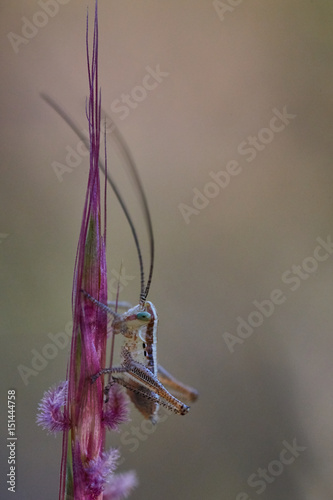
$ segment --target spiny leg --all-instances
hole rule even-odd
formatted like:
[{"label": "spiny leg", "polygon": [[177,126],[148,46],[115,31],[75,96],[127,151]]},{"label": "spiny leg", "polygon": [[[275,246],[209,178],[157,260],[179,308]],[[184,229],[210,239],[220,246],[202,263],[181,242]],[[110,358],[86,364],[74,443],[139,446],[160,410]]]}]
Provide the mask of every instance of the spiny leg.
[{"label": "spiny leg", "polygon": [[123,314],[119,314],[104,304],[93,297],[87,292],[84,290],[80,290],[91,302],[95,304],[103,310],[108,314],[112,315],[113,319],[112,328],[113,326],[114,333],[121,333],[127,336],[132,336],[132,330],[136,329],[136,330],[147,324],[151,319],[151,314],[144,310],[144,304],[140,304],[130,309]]},{"label": "spiny leg", "polygon": [[[124,363],[121,367],[106,368],[100,371],[91,377],[92,384],[102,375],[107,373],[112,375],[109,383],[105,386],[104,391],[106,397],[105,402],[107,402],[110,388],[114,383],[118,383],[127,389],[149,400],[157,403],[178,414],[184,415],[189,411],[189,407],[173,396],[153,374],[150,370],[140,363],[134,362],[129,352],[125,350]],[[115,377],[114,374],[122,374],[130,380],[126,380],[121,377]]]},{"label": "spiny leg", "polygon": [[140,363],[133,360],[132,356],[128,350],[122,348],[122,354],[124,358],[123,366],[125,369],[124,373],[134,382],[135,386],[139,385],[141,388],[145,388],[154,393],[162,399],[159,399],[160,404],[171,409],[176,413],[183,415],[189,411],[189,407],[183,403],[170,393],[150,370]]},{"label": "spiny leg", "polygon": [[107,368],[101,370],[97,373],[95,375],[91,376],[91,383],[95,383],[98,378],[102,375],[107,374],[111,374],[111,378],[109,382],[104,388],[105,399],[104,402],[107,403],[109,399],[109,392],[112,385],[118,380],[114,380],[114,379],[112,375],[114,373],[121,373],[125,371],[125,368],[122,366],[119,367]]},{"label": "spiny leg", "polygon": [[114,319],[116,319],[120,318],[120,315],[118,314],[106,305],[99,301],[93,297],[87,292],[85,290],[81,290],[81,291],[85,297],[89,299],[92,303],[96,305],[106,312],[106,313],[111,315]]},{"label": "spiny leg", "polygon": [[169,389],[179,395],[186,400],[190,402],[195,402],[197,399],[199,394],[197,390],[190,386],[184,384],[178,380],[160,365],[158,365],[158,378],[161,383]]},{"label": "spiny leg", "polygon": [[[117,377],[112,377],[113,381],[121,385],[127,389],[139,395],[148,400],[158,404],[177,414],[185,415],[189,410],[189,406],[185,405],[172,396],[172,401],[161,399],[162,396],[157,392],[156,393],[147,387],[143,385],[139,386],[137,385],[133,385],[129,382],[126,381],[121,378]],[[174,405],[175,401],[181,404]]]}]

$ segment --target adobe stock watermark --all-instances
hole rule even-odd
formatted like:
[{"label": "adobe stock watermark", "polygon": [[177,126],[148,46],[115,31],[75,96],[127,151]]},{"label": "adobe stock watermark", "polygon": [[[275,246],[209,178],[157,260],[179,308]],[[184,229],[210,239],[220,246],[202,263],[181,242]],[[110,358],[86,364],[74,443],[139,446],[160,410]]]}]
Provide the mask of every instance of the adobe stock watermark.
[{"label": "adobe stock watermark", "polygon": [[66,154],[62,164],[58,161],[54,161],[50,164],[59,182],[62,182],[64,174],[72,173],[77,167],[81,165],[83,158],[90,156],[89,155],[89,151],[85,145],[83,141],[79,140],[74,149],[71,145],[66,145]]},{"label": "adobe stock watermark", "polygon": [[219,0],[213,0],[212,4],[220,20],[220,21],[224,21],[226,12],[227,13],[229,13],[234,11],[236,7],[240,5],[243,1],[244,0],[227,0],[223,2]]},{"label": "adobe stock watermark", "polygon": [[[198,214],[209,205],[210,200],[218,196],[222,190],[228,186],[233,178],[239,175],[243,170],[238,160],[230,160],[226,165],[225,169],[217,172],[210,171],[209,175],[210,179],[201,189],[193,188],[192,190],[194,194],[191,205],[180,203],[178,208],[186,224],[190,224],[191,216]],[[250,163],[256,158],[258,154],[266,148],[273,140],[275,136],[284,130],[297,115],[288,113],[286,104],[280,112],[276,107],[272,109],[273,115],[269,121],[268,126],[260,129],[255,136],[250,135],[238,145],[237,151],[240,156],[244,156],[246,161]]]},{"label": "adobe stock watermark", "polygon": [[8,238],[9,234],[7,233],[0,233],[0,244],[2,243]]},{"label": "adobe stock watermark", "polygon": [[[136,85],[128,94],[122,93],[119,99],[113,100],[110,107],[112,112],[119,115],[119,119],[123,120],[129,116],[130,112],[138,107],[139,103],[143,102],[148,96],[149,92],[157,88],[161,82],[171,74],[161,70],[159,63],[154,69],[149,66],[145,67],[146,73],[142,80],[142,85]],[[51,166],[59,182],[63,182],[64,175],[72,172],[81,165],[83,159],[89,156],[89,150],[87,146],[89,143],[89,134],[85,129],[81,132],[87,139],[86,143],[80,139],[75,146],[66,145],[66,152],[62,161],[52,161]],[[106,116],[101,122],[101,136],[112,133],[115,128],[115,126],[111,119]]]},{"label": "adobe stock watermark", "polygon": [[[292,465],[299,456],[303,452],[308,448],[297,444],[296,438],[294,438],[291,445],[286,439],[282,443],[283,447],[277,459],[271,461],[266,468],[258,468],[256,472],[250,475],[247,480],[247,483],[249,487],[254,489],[253,493],[260,495],[265,491],[267,487],[275,481],[284,471],[286,467]],[[251,500],[251,497],[245,492],[241,492],[236,495],[235,500]]]},{"label": "adobe stock watermark", "polygon": [[[84,158],[89,157],[90,152],[89,149],[89,132],[85,129],[81,131],[81,135],[84,139],[80,139],[75,146],[67,145],[65,148],[66,152],[62,163],[58,161],[52,161],[51,166],[59,182],[63,182],[63,176],[74,171],[78,167],[80,166]],[[106,136],[114,131],[115,125],[109,117],[104,116],[101,121],[100,132],[101,130],[101,137]]]},{"label": "adobe stock watermark", "polygon": [[136,277],[132,275],[127,275],[125,267],[122,266],[119,272],[114,269],[113,268],[109,274],[111,274],[112,278],[108,280],[108,300],[112,301],[116,299],[117,295],[123,291],[125,287],[127,287],[130,281],[133,281]]},{"label": "adobe stock watermark", "polygon": [[[47,335],[49,341],[40,349],[31,348],[31,357],[29,365],[19,364],[17,369],[25,386],[28,386],[31,377],[35,377],[47,367],[50,361],[54,360],[58,356],[59,352],[63,350],[68,346],[72,336],[73,324],[71,320],[65,324],[64,330],[55,334],[49,332]],[[113,268],[111,271],[112,278],[108,280],[108,289],[109,299],[112,299],[117,293],[122,291],[136,276],[127,275],[124,265],[120,273]]]},{"label": "adobe stock watermark", "polygon": [[24,16],[21,19],[22,23],[21,28],[21,35],[11,31],[6,35],[15,53],[18,53],[21,45],[27,45],[32,39],[36,37],[40,29],[46,26],[51,18],[55,17],[58,13],[61,5],[68,4],[70,0],[38,0],[38,4],[41,10],[38,10],[33,14],[31,20]]},{"label": "adobe stock watermark", "polygon": [[[121,432],[120,441],[121,443],[120,450],[122,446],[126,448],[131,454],[137,451],[141,443],[147,440],[149,436],[155,432],[159,425],[153,424],[149,419],[142,419],[140,425],[135,426],[131,425],[130,429],[123,432]],[[170,414],[165,408],[161,407],[159,410],[158,420],[157,424],[165,422],[169,418]],[[119,463],[119,465],[124,463],[126,459],[125,458],[122,452],[122,457]]]},{"label": "adobe stock watermark", "polygon": [[60,350],[64,350],[68,345],[72,336],[73,323],[70,321],[65,324],[64,330],[55,334],[49,332],[47,336],[50,341],[39,350],[35,349],[31,349],[31,355],[32,355],[29,366],[21,364],[17,365],[17,369],[25,386],[28,386],[31,377],[35,377],[47,367],[50,361],[54,360],[57,356]]},{"label": "adobe stock watermark", "polygon": [[170,73],[160,69],[160,64],[156,64],[155,70],[149,66],[145,66],[146,73],[143,77],[140,85],[134,86],[128,94],[122,93],[120,98],[113,100],[111,104],[111,111],[116,114],[119,114],[119,119],[122,120],[126,119],[132,111],[138,107],[140,103],[144,101],[152,90],[156,89]]},{"label": "adobe stock watermark", "polygon": [[235,351],[235,346],[244,344],[245,340],[251,337],[256,329],[260,327],[264,323],[265,319],[271,317],[276,310],[278,306],[282,305],[287,299],[288,291],[294,292],[300,288],[303,282],[307,280],[311,275],[317,271],[320,263],[326,261],[333,253],[333,243],[329,234],[325,241],[321,237],[315,238],[318,245],[314,248],[313,255],[305,258],[299,265],[293,264],[291,268],[282,273],[281,278],[282,283],[288,287],[284,291],[280,288],[274,288],[265,300],[253,300],[254,309],[250,312],[246,318],[239,316],[236,318],[237,324],[235,333],[224,332],[222,336],[231,354]]}]

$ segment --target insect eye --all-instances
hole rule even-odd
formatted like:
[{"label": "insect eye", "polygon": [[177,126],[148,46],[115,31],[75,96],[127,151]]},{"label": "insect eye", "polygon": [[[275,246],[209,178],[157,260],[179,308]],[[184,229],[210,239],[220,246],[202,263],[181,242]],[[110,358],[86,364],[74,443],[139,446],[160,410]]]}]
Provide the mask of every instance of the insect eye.
[{"label": "insect eye", "polygon": [[147,312],[141,312],[137,313],[137,319],[141,321],[148,321],[146,322],[150,321],[151,317],[151,314]]}]

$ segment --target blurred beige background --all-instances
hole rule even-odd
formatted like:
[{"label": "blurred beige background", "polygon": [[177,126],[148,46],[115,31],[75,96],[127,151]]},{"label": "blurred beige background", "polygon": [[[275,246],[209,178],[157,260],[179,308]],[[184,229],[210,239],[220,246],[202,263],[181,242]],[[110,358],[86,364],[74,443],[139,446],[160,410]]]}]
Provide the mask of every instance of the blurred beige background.
[{"label": "blurred beige background", "polygon": [[[322,249],[315,252],[318,242],[332,235],[333,192],[332,149],[333,6],[331,1],[230,1],[223,2],[172,0],[165,2],[100,0],[100,82],[104,109],[112,116],[132,149],[147,193],[156,236],[156,266],[150,297],[160,313],[159,360],[169,371],[200,390],[200,399],[186,418],[170,415],[153,430],[132,410],[132,422],[108,438],[109,445],[120,446],[124,462],[118,470],[136,469],[141,484],[130,498],[137,499],[330,500],[333,496],[332,326],[333,255]],[[57,100],[84,129],[86,123],[84,106],[88,88],[85,55],[85,19],[87,2],[92,12],[93,1],[43,2],[18,0],[1,2],[1,206],[0,218],[1,300],[1,384],[2,484],[1,498],[11,498],[4,487],[6,470],[6,390],[17,389],[17,499],[57,499],[62,438],[53,439],[35,425],[36,408],[44,390],[65,377],[69,347],[47,351],[55,357],[23,382],[18,366],[32,367],[33,352],[41,353],[54,335],[64,331],[70,321],[72,276],[88,171],[87,158],[79,158],[74,169],[69,162],[60,182],[54,170],[54,161],[65,165],[67,152],[78,145],[78,138],[38,96],[44,90]],[[127,224],[109,190],[108,251],[110,280],[123,261],[128,278],[120,298],[136,303],[139,291],[137,256]],[[137,199],[109,144],[109,168],[114,170],[142,237],[144,257],[148,263],[147,238]],[[186,223],[178,207],[182,203],[193,208],[193,189],[216,197],[201,199],[202,207]],[[259,324],[229,350],[225,333],[237,336],[238,317]],[[226,172],[234,160],[237,170],[225,188],[214,187],[210,173]],[[139,90],[149,69],[157,69],[165,74],[155,89]],[[267,317],[258,315],[254,301],[268,300],[277,288],[282,303],[267,307]],[[136,96],[127,112],[118,110],[123,93]],[[283,450],[295,441],[302,451],[284,455]],[[293,118],[271,121],[284,108]],[[258,479],[258,469],[266,469],[267,479]],[[43,26],[29,29],[24,18]],[[287,455],[290,464],[280,462]]]}]

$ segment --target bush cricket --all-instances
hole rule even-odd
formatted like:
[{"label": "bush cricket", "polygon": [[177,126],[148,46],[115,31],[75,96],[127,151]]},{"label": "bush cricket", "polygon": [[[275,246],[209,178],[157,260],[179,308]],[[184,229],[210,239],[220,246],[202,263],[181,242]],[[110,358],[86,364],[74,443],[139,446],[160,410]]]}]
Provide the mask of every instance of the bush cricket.
[{"label": "bush cricket", "polygon": [[[136,166],[129,149],[125,141],[112,120],[108,117],[108,122],[112,127],[113,139],[120,153],[130,170],[135,182],[147,226],[150,245],[150,265],[147,283],[145,283],[143,261],[137,233],[126,205],[116,185],[107,171],[107,179],[113,190],[128,222],[133,236],[139,261],[141,286],[139,304],[120,314],[107,305],[100,302],[83,290],[80,290],[86,298],[94,303],[112,317],[112,323],[111,328],[114,335],[121,333],[124,337],[124,342],[121,352],[122,361],[120,366],[102,369],[91,377],[92,383],[104,374],[109,374],[109,381],[104,390],[107,402],[109,389],[115,382],[125,387],[131,400],[144,417],[155,423],[158,419],[158,410],[160,405],[181,415],[185,415],[189,410],[188,406],[169,392],[169,389],[188,402],[193,402],[198,398],[198,393],[194,388],[185,385],[176,379],[157,363],[157,338],[158,318],[155,306],[147,299],[152,279],[154,264],[154,239],[151,219],[146,196]],[[86,137],[72,120],[54,100],[42,93],[43,99],[59,114],[89,149],[89,144]],[[105,173],[104,164],[100,161],[100,168]]]}]

